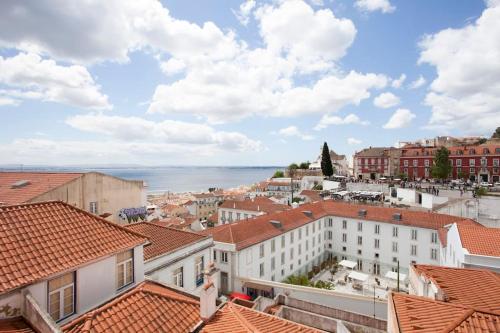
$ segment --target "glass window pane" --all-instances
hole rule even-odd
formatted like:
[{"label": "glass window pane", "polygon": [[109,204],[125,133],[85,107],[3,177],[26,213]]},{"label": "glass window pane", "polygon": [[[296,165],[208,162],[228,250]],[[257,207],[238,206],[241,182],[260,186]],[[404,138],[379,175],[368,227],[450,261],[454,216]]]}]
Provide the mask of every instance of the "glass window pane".
[{"label": "glass window pane", "polygon": [[117,268],[117,274],[118,288],[122,287],[124,284],[124,266],[123,264],[119,264]]},{"label": "glass window pane", "polygon": [[61,293],[58,292],[51,294],[49,296],[49,312],[52,318],[57,321],[60,317],[59,309],[60,303],[60,294]]},{"label": "glass window pane", "polygon": [[133,268],[132,261],[126,263],[126,284],[131,283],[133,280]]},{"label": "glass window pane", "polygon": [[64,317],[73,313],[73,303],[74,305],[73,299],[73,295],[74,295],[73,291],[73,287],[72,286],[65,289],[64,290],[64,300],[63,298],[64,306]]}]

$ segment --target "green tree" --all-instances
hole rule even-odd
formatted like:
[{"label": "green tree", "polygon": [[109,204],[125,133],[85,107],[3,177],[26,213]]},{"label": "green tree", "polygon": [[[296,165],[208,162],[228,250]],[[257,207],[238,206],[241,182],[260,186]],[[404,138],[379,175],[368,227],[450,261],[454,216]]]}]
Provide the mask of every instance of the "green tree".
[{"label": "green tree", "polygon": [[462,171],[461,171],[457,173],[457,178],[460,179],[464,179],[468,176]]},{"label": "green tree", "polygon": [[280,170],[278,170],[274,173],[273,178],[283,178],[284,176],[284,172]]},{"label": "green tree", "polygon": [[305,275],[290,275],[284,280],[283,281],[284,283],[296,285],[306,286],[310,286],[310,282],[309,278]]},{"label": "green tree", "polygon": [[309,169],[310,162],[308,161],[306,162],[304,162],[300,163],[299,168],[302,169],[307,169],[305,170]]},{"label": "green tree", "polygon": [[321,166],[322,172],[324,176],[330,177],[334,174],[334,170],[332,164],[330,156],[330,152],[328,146],[326,142],[324,142],[322,153]]},{"label": "green tree", "polygon": [[295,170],[299,169],[299,166],[295,163],[293,163],[288,166],[288,170]]},{"label": "green tree", "polygon": [[500,127],[497,127],[495,131],[492,135],[492,138],[495,138],[500,139]]},{"label": "green tree", "polygon": [[441,148],[437,150],[434,160],[434,164],[431,169],[431,173],[434,178],[443,179],[447,179],[452,171],[452,167],[450,163],[449,154],[450,154],[449,150],[445,147],[441,147]]}]

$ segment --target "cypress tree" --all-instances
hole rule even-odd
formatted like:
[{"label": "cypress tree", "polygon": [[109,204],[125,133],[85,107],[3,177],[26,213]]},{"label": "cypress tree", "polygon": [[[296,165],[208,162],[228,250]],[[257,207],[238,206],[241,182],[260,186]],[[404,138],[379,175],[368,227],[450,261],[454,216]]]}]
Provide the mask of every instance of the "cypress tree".
[{"label": "cypress tree", "polygon": [[334,172],[330,156],[330,154],[328,146],[326,142],[324,142],[322,153],[321,166],[322,172],[324,176],[330,177],[332,176]]}]

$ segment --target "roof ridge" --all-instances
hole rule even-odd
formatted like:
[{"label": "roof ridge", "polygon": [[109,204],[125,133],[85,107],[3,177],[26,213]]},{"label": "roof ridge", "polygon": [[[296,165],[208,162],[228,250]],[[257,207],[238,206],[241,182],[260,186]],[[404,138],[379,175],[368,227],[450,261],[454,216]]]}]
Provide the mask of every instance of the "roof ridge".
[{"label": "roof ridge", "polygon": [[[199,233],[193,231],[189,231],[178,229],[168,226],[166,226],[155,223],[148,221],[144,221],[135,223],[131,224],[128,224],[131,226],[140,224],[144,224],[151,225],[157,227],[164,228],[170,230],[188,234],[192,235],[193,234],[198,235],[202,237],[208,238],[208,236],[204,235],[202,235]],[[182,219],[181,217],[174,217],[172,218],[177,218]]]},{"label": "roof ridge", "polygon": [[467,311],[460,317],[451,322],[446,328],[442,330],[442,333],[447,333],[451,332],[456,328],[463,322],[468,318],[475,312],[477,312],[472,308]]},{"label": "roof ridge", "polygon": [[253,333],[259,333],[260,331],[252,324],[241,314],[240,314],[238,309],[233,306],[235,305],[231,302],[229,302],[228,305],[229,310],[234,314],[238,322],[243,326],[248,329]]}]

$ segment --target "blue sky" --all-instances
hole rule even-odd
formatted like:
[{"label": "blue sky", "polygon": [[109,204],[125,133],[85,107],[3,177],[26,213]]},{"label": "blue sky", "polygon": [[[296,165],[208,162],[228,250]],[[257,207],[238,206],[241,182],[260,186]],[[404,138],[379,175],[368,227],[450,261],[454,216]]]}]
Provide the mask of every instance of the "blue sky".
[{"label": "blue sky", "polygon": [[61,165],[84,164],[203,165],[282,165],[316,158],[324,140],[337,152],[348,154],[368,146],[390,146],[399,141],[444,135],[489,135],[500,122],[500,4],[497,0],[401,1],[394,0],[234,1],[96,1],[55,4],[47,1],[4,1],[0,3],[0,112],[3,126],[0,135],[1,164],[32,164]]}]

